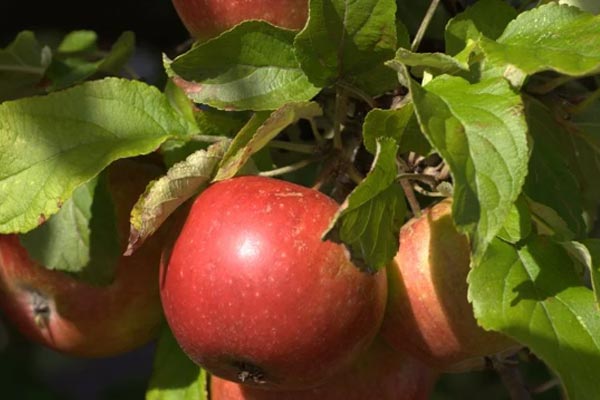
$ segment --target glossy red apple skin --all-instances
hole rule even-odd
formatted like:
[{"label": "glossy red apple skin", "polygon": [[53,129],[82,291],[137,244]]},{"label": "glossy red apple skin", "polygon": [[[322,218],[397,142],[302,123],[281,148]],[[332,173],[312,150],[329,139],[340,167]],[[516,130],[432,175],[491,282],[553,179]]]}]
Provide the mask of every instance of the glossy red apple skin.
[{"label": "glossy red apple skin", "polygon": [[282,392],[263,390],[211,376],[210,381],[211,400],[363,400],[367,399],[386,400],[428,400],[438,375],[435,371],[416,359],[405,354],[397,353],[382,341],[376,341],[367,352],[358,359],[351,367],[327,381],[321,386],[312,389]]},{"label": "glossy red apple skin", "polygon": [[[121,256],[116,267],[114,281],[108,286],[95,286],[76,279],[62,272],[45,269],[30,258],[16,235],[0,235],[0,306],[6,315],[24,335],[34,341],[66,354],[85,357],[108,357],[131,350],[144,344],[156,337],[163,318],[156,278],[160,264],[161,249],[164,235],[161,230],[130,257]],[[129,211],[150,180],[157,177],[158,168],[130,160],[122,160],[109,167],[109,186],[114,200],[122,251],[125,249],[129,226]],[[48,311],[45,317],[43,311],[44,306]]]},{"label": "glossy red apple skin", "polygon": [[212,38],[246,20],[264,20],[274,25],[289,29],[300,30],[304,25],[308,16],[308,0],[173,0],[173,4],[180,18],[187,29],[195,38],[202,40]]},{"label": "glossy red apple skin", "polygon": [[503,351],[515,346],[514,342],[500,334],[483,330],[476,322],[471,304],[467,300],[467,277],[470,267],[470,249],[467,237],[456,230],[451,214],[451,200],[444,200],[424,212],[421,217],[410,220],[401,229],[399,250],[388,270],[389,291],[387,308],[381,332],[383,337],[397,350],[408,352],[441,370],[456,371],[469,368],[477,358]]},{"label": "glossy red apple skin", "polygon": [[212,185],[195,200],[161,277],[161,293],[166,317],[176,339],[190,358],[213,374],[227,379],[272,389],[294,389],[315,386],[351,363],[371,342],[379,328],[385,306],[387,287],[385,270],[372,275],[361,271],[350,262],[347,250],[342,245],[320,240],[338,206],[333,200],[314,190],[276,179],[248,176],[235,178]]}]

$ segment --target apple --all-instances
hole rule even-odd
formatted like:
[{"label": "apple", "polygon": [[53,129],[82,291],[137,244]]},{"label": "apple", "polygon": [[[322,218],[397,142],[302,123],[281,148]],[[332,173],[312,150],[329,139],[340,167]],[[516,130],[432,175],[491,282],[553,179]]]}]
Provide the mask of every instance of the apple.
[{"label": "apple", "polygon": [[274,25],[290,29],[302,29],[308,17],[308,0],[173,0],[173,4],[180,18],[187,29],[196,39],[205,40],[216,36],[225,31],[246,20],[264,20]]},{"label": "apple", "polygon": [[444,200],[425,211],[422,215],[407,222],[401,229],[399,251],[388,268],[389,296],[381,334],[395,349],[413,354],[438,369],[455,371],[476,364],[476,359],[506,350],[516,344],[501,334],[483,330],[475,320],[472,307],[467,298],[467,277],[470,267],[470,247],[467,237],[456,230],[451,214],[451,200]]},{"label": "apple", "polygon": [[213,184],[195,199],[183,227],[170,252],[166,252],[161,273],[161,293],[165,315],[177,341],[190,358],[216,376],[265,388],[289,390],[316,386],[354,361],[369,345],[378,331],[383,315],[387,292],[386,274],[383,270],[374,274],[361,271],[350,260],[348,250],[342,245],[320,239],[338,208],[334,201],[320,192],[281,180],[254,176],[243,176]]},{"label": "apple", "polygon": [[333,377],[321,386],[311,389],[285,392],[264,390],[229,381],[213,376],[210,379],[211,400],[362,400],[366,399],[389,400],[428,400],[438,374],[418,360],[405,354],[397,353],[380,340],[376,340],[371,348],[363,355],[348,369]]},{"label": "apple", "polygon": [[[159,290],[156,280],[160,264],[161,250],[164,235],[161,230],[132,256],[119,258],[113,282],[106,286],[95,286],[74,278],[66,273],[47,269],[32,260],[16,235],[0,235],[0,307],[20,331],[32,340],[69,355],[88,357],[106,357],[129,351],[146,343],[156,337],[163,319]],[[129,229],[129,212],[148,182],[157,176],[159,169],[155,166],[131,160],[120,160],[109,167],[109,189],[113,197],[122,250],[125,250]]]}]

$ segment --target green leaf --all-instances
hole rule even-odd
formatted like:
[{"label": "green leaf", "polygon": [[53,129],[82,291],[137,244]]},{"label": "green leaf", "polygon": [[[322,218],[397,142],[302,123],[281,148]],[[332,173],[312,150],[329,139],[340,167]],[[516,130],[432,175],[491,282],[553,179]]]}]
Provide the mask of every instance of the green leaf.
[{"label": "green leaf", "polygon": [[375,154],[377,145],[376,140],[380,137],[389,137],[394,138],[399,145],[399,152],[402,153],[413,151],[421,155],[425,155],[430,152],[431,146],[420,130],[412,102],[408,104],[398,109],[374,109],[369,112],[366,117],[363,126],[363,138],[365,147],[370,153]]},{"label": "green leaf", "polygon": [[587,264],[588,268],[589,268],[590,278],[595,297],[596,302],[600,307],[600,239],[592,239],[583,240],[582,245],[584,245],[588,252],[590,258]]},{"label": "green leaf", "polygon": [[63,54],[87,52],[96,50],[97,35],[94,31],[86,30],[79,30],[68,33],[62,40],[57,49],[58,52]]},{"label": "green leaf", "polygon": [[445,36],[446,52],[451,55],[455,55],[462,51],[469,41],[477,41],[481,35],[493,40],[497,39],[503,32],[508,23],[517,16],[516,10],[504,1],[500,0],[479,0],[462,13],[451,19],[446,27]]},{"label": "green leaf", "polygon": [[438,151],[450,168],[454,182],[453,218],[459,229],[469,234],[474,258],[480,258],[489,243],[502,227],[513,205],[520,193],[526,174],[529,153],[526,134],[527,130],[521,99],[501,77],[471,85],[461,77],[439,76],[423,88],[410,79],[410,89],[421,128],[433,146]]},{"label": "green leaf", "polygon": [[[48,91],[54,91],[72,86],[76,84],[84,81],[99,73],[118,75],[121,70],[126,64],[132,55],[135,49],[135,35],[131,32],[124,32],[112,47],[110,52],[103,58],[99,59],[97,55],[93,53],[95,46],[90,43],[93,37],[95,41],[95,33],[90,31],[78,31],[68,35],[65,39],[68,44],[64,46],[69,50],[65,56],[58,55],[48,69],[47,76],[51,83],[47,88]],[[86,52],[92,52],[88,56]]]},{"label": "green leaf", "polygon": [[526,238],[532,233],[532,219],[530,211],[528,207],[527,199],[523,196],[520,196],[510,210],[502,228],[498,233],[498,237],[510,243],[517,243]]},{"label": "green leaf", "polygon": [[357,1],[335,0],[312,0],[310,4],[309,20],[306,26],[297,36],[295,41],[296,53],[304,70],[313,84],[319,87],[326,87],[341,82],[347,86],[355,87],[372,95],[379,94],[398,85],[394,73],[383,66],[383,62],[393,57],[397,46],[397,37],[395,16],[396,4],[395,0],[371,0]]},{"label": "green leaf", "polygon": [[184,136],[194,132],[195,128],[189,125],[176,114],[162,93],[153,87],[139,82],[110,78],[104,80],[86,83],[65,91],[53,93],[47,96],[7,102],[0,105],[0,171],[0,233],[28,232],[57,212],[78,186],[90,180],[114,160],[150,153],[168,138]]},{"label": "green leaf", "polygon": [[135,34],[129,30],[121,34],[117,40],[112,46],[108,54],[104,58],[98,66],[98,70],[109,74],[118,75],[122,68],[126,66],[126,65],[133,55],[135,51]]},{"label": "green leaf", "polygon": [[413,67],[411,70],[416,76],[422,76],[425,70],[433,75],[439,75],[444,73],[455,74],[461,71],[468,71],[469,65],[458,60],[444,53],[417,53],[401,48],[399,48],[394,59],[385,64],[397,70],[396,64],[401,64]]},{"label": "green leaf", "polygon": [[52,55],[49,47],[42,47],[37,41],[33,33],[29,31],[23,31],[17,35],[13,42],[8,45],[5,49],[0,49],[0,102],[25,96],[36,94],[42,91],[38,85],[46,73],[46,68],[50,63]]},{"label": "green leaf", "polygon": [[[546,211],[534,219],[543,224],[564,240],[583,237],[587,229],[583,218],[583,201],[578,183],[567,161],[568,149],[556,139],[562,136],[567,137],[568,133],[559,126],[548,108],[538,101],[531,99],[527,102],[526,113],[530,134],[533,141],[533,148],[529,164],[529,172],[524,187],[524,191],[530,199],[555,211],[557,216],[565,223],[557,225],[558,220]],[[551,215],[552,219],[547,218]]]},{"label": "green leaf", "polygon": [[484,52],[490,63],[500,65],[511,65],[528,74],[549,70],[573,76],[581,76],[600,71],[600,16],[594,16],[573,7],[551,3],[533,9],[521,14],[507,26],[502,35],[495,41],[482,38],[481,45]]},{"label": "green leaf", "polygon": [[247,21],[224,33],[218,37],[200,44],[171,62],[165,60],[167,73],[195,102],[207,104],[218,109],[235,110],[274,110],[290,102],[308,101],[320,91],[311,84],[295,58],[293,44],[294,32],[275,27],[263,21]]},{"label": "green leaf", "polygon": [[121,250],[119,245],[115,211],[112,199],[107,186],[106,178],[103,173],[99,179],[93,179],[75,190],[72,197],[64,203],[60,211],[41,226],[21,236],[20,240],[32,258],[40,264],[49,269],[72,273],[91,284],[100,285],[107,285],[113,281],[115,268],[118,259],[121,255]]},{"label": "green leaf", "polygon": [[145,400],[208,400],[207,383],[207,373],[192,362],[181,349],[169,329],[165,326],[158,343],[153,366],[153,371],[146,394]]},{"label": "green leaf", "polygon": [[562,246],[545,237],[533,237],[521,247],[516,247],[496,239],[491,243],[482,260],[469,274],[469,297],[473,303],[475,315],[484,328],[504,333],[527,346],[559,375],[571,400],[588,400],[593,393],[600,393],[600,381],[597,377],[597,372],[600,368],[600,315],[592,291],[582,285],[575,271],[575,262]]},{"label": "green leaf", "polygon": [[130,255],[150,236],[155,232],[172,212],[187,200],[208,186],[216,170],[217,166],[225,152],[229,142],[222,141],[213,145],[206,150],[200,150],[192,154],[183,161],[176,164],[168,170],[167,174],[159,179],[150,183],[145,192],[138,200],[131,212],[131,229],[128,247],[124,255]]},{"label": "green leaf", "polygon": [[367,176],[352,192],[338,211],[324,237],[342,241],[350,246],[353,261],[358,265],[372,271],[384,268],[393,258],[397,252],[399,243],[398,234],[406,213],[406,204],[402,189],[395,181],[397,173],[396,158],[398,146],[394,139],[386,137],[377,138],[377,151],[371,170]]},{"label": "green leaf", "polygon": [[216,181],[228,179],[236,175],[247,162],[251,156],[267,145],[269,141],[276,137],[285,128],[295,123],[300,119],[309,119],[322,115],[322,109],[316,102],[303,102],[301,103],[290,103],[273,112],[265,119],[265,115],[255,115],[236,137],[224,157],[214,180]]},{"label": "green leaf", "polygon": [[101,61],[95,61],[91,62],[86,60],[74,57],[69,57],[64,59],[57,59],[53,60],[52,64],[48,67],[46,76],[50,82],[45,89],[50,92],[59,90],[73,86],[86,80],[92,76],[98,71]]}]

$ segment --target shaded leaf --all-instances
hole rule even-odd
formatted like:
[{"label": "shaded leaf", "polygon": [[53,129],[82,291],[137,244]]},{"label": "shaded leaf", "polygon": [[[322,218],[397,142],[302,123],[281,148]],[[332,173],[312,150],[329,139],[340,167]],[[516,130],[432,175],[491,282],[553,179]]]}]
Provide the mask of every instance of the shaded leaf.
[{"label": "shaded leaf", "polygon": [[393,138],[382,137],[377,139],[377,151],[371,170],[367,176],[352,192],[338,211],[324,237],[342,241],[350,246],[352,257],[355,264],[365,266],[369,270],[378,270],[385,267],[397,253],[399,244],[398,233],[406,213],[406,204],[402,189],[395,181],[397,174],[396,155],[399,147]]}]

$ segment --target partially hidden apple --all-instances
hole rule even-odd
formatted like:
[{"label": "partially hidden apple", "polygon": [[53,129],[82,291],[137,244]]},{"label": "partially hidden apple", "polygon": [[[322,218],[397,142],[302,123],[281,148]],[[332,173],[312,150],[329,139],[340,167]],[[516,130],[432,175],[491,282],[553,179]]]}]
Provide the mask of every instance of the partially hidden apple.
[{"label": "partially hidden apple", "polygon": [[284,392],[263,390],[211,376],[210,381],[211,400],[363,400],[367,399],[386,400],[424,400],[428,399],[437,378],[437,373],[418,360],[406,354],[397,353],[381,340],[376,340],[369,350],[356,361],[351,367],[335,376],[319,387],[305,390]]},{"label": "partially hidden apple", "polygon": [[[163,235],[161,230],[132,256],[119,258],[113,282],[106,286],[92,285],[59,271],[52,271],[39,265],[31,259],[16,235],[0,235],[0,306],[7,316],[24,335],[37,342],[70,355],[89,357],[104,357],[116,355],[136,348],[155,338],[163,320],[158,284],[155,279],[159,271]],[[129,229],[129,212],[148,182],[156,177],[160,170],[156,166],[132,160],[120,160],[110,166],[108,184],[115,206],[121,249],[125,250]]]},{"label": "partially hidden apple", "polygon": [[242,22],[248,20],[264,20],[274,25],[290,29],[302,29],[308,17],[308,0],[173,0],[173,4],[180,18],[187,29],[194,37],[200,40],[205,40],[216,36]]},{"label": "partially hidden apple", "polygon": [[382,336],[395,348],[412,354],[441,370],[456,371],[469,368],[479,358],[515,347],[515,342],[500,334],[483,330],[475,320],[472,307],[467,298],[467,277],[470,267],[470,249],[467,237],[457,231],[451,215],[452,205],[450,200],[444,200],[426,211],[418,218],[413,218],[401,228],[399,251],[388,268],[389,295],[387,308],[382,327]]},{"label": "partially hidden apple", "polygon": [[360,270],[350,261],[347,249],[342,245],[320,239],[339,206],[333,200],[317,191],[284,181],[265,177],[246,176],[215,183],[195,199],[185,223],[171,251],[165,253],[161,275],[161,291],[165,315],[177,341],[190,358],[216,376],[265,388],[285,390],[314,387],[349,365],[368,347],[378,331],[383,315],[387,291],[385,270],[372,274]]}]

